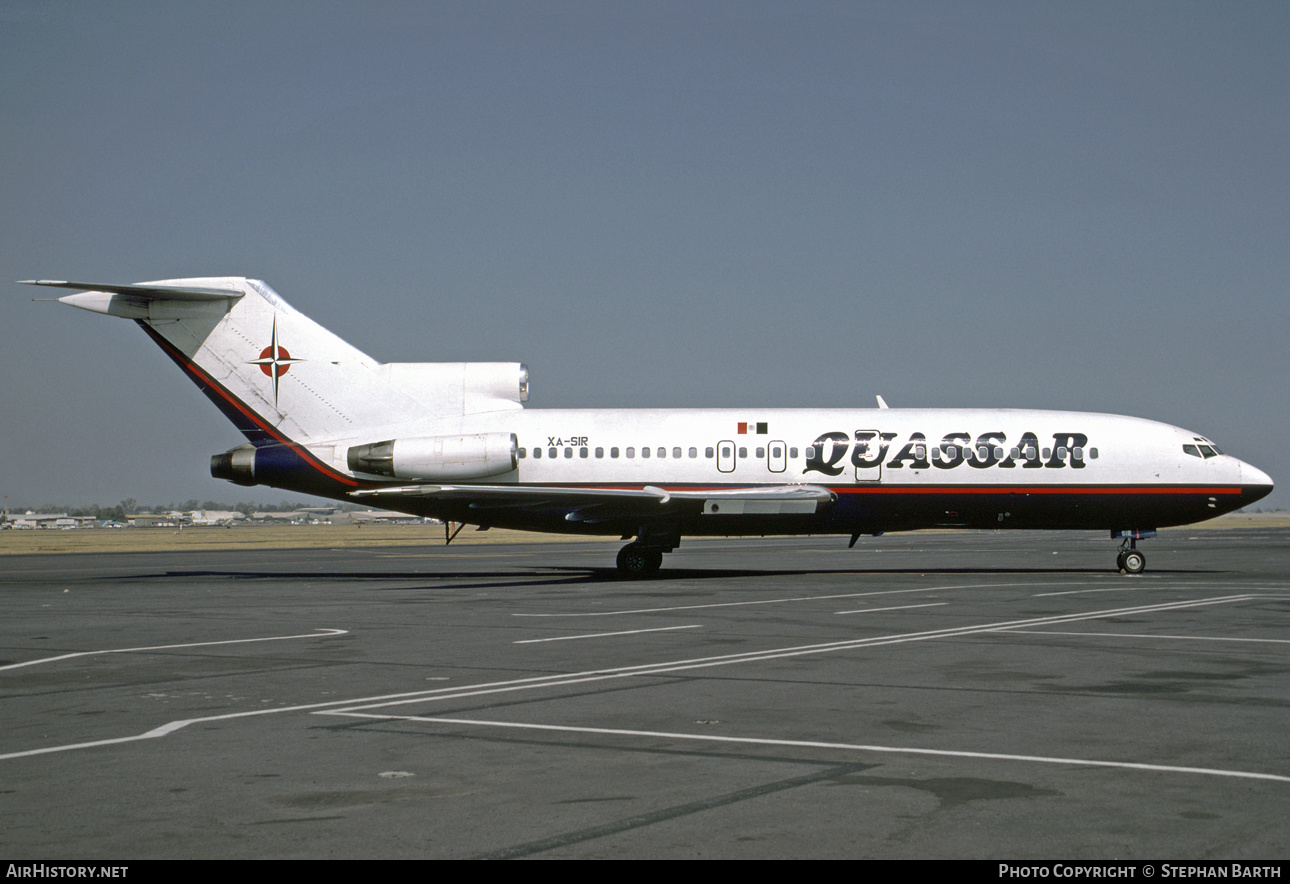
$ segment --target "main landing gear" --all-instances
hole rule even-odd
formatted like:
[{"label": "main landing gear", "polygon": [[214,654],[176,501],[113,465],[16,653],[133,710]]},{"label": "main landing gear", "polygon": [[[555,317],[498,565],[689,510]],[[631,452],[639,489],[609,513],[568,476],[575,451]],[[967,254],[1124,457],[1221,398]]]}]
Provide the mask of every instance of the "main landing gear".
[{"label": "main landing gear", "polygon": [[[662,562],[663,554],[671,551],[681,543],[679,533],[665,529],[655,528],[651,530],[642,525],[638,533],[636,540],[622,548],[618,554],[616,562],[618,571],[621,577],[632,579],[649,577],[658,571]],[[628,534],[622,538],[626,539],[632,535]]]},{"label": "main landing gear", "polygon": [[658,571],[662,564],[663,551],[658,548],[645,547],[634,541],[622,548],[617,556],[617,568],[621,576],[628,578],[642,578],[653,574]]},{"label": "main landing gear", "polygon": [[1136,540],[1156,536],[1156,530],[1126,530],[1126,531],[1112,531],[1112,539],[1121,538],[1122,542],[1116,560],[1117,567],[1121,574],[1141,574],[1145,569],[1145,555],[1136,549]]}]

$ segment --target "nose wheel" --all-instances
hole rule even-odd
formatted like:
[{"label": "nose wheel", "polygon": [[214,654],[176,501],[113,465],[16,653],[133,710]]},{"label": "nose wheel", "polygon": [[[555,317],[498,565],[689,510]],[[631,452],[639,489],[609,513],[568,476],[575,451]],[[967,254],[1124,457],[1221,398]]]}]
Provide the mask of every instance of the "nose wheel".
[{"label": "nose wheel", "polygon": [[1129,550],[1122,550],[1117,556],[1117,567],[1120,572],[1126,574],[1139,574],[1143,572],[1145,568],[1145,557],[1141,552],[1131,549]]},{"label": "nose wheel", "polygon": [[1141,574],[1145,569],[1145,555],[1136,549],[1136,540],[1142,537],[1148,537],[1155,536],[1155,531],[1136,530],[1136,531],[1113,532],[1113,537],[1122,537],[1122,542],[1116,561],[1118,570],[1124,574]]}]

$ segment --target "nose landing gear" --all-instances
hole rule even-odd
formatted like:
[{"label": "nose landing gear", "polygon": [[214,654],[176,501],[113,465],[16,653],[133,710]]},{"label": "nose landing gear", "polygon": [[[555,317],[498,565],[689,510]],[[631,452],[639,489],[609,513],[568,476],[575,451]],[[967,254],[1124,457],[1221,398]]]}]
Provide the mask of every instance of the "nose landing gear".
[{"label": "nose landing gear", "polygon": [[1144,530],[1125,530],[1112,532],[1112,539],[1122,538],[1120,549],[1116,559],[1117,569],[1124,574],[1141,574],[1145,569],[1145,555],[1136,548],[1136,540],[1156,536],[1156,530],[1152,529]]}]

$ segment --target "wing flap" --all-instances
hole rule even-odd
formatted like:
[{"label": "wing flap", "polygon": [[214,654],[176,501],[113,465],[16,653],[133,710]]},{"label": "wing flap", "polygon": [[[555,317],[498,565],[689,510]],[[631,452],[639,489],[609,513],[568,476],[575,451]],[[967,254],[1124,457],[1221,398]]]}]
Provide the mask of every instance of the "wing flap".
[{"label": "wing flap", "polygon": [[606,518],[625,509],[637,512],[670,508],[693,509],[707,515],[783,515],[815,513],[835,500],[837,496],[827,488],[814,485],[786,485],[707,489],[683,488],[670,490],[654,486],[632,487],[536,486],[512,485],[431,485],[425,484],[350,491],[351,497],[393,502],[403,498],[428,498],[446,501],[468,501],[471,509],[526,508],[568,508],[570,520],[587,520],[586,514]]}]

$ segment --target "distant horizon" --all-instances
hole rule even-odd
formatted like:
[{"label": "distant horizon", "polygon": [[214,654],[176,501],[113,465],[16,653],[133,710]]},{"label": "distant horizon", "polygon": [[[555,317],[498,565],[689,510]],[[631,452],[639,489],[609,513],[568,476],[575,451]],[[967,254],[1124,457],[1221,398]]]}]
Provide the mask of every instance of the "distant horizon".
[{"label": "distant horizon", "polygon": [[[271,503],[252,501],[241,501],[234,503],[216,501],[212,499],[201,501],[195,498],[188,498],[181,504],[152,504],[138,503],[134,513],[143,514],[154,512],[160,507],[168,511],[214,510],[223,511],[238,511],[246,504],[261,512],[289,512],[304,508],[332,507],[338,509],[361,511],[381,508],[359,503],[339,501],[324,498],[312,498],[305,500]],[[30,512],[34,514],[45,514],[55,512],[74,512],[90,510],[108,510],[121,507],[128,498],[116,504],[105,505],[97,503],[70,505],[46,503],[35,505],[8,505],[7,510],[10,514]],[[194,506],[187,505],[195,502]]]}]

